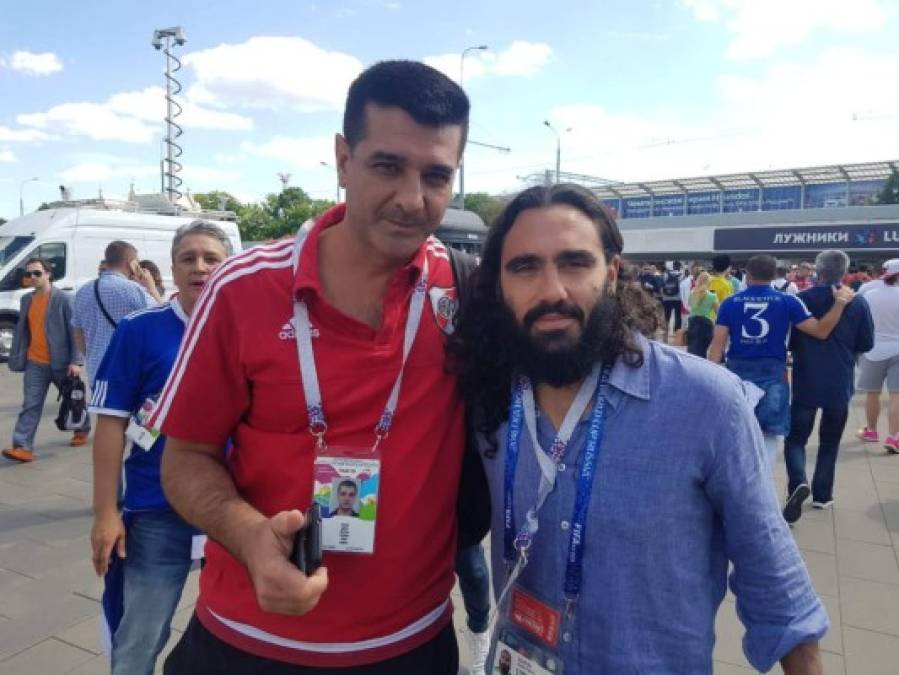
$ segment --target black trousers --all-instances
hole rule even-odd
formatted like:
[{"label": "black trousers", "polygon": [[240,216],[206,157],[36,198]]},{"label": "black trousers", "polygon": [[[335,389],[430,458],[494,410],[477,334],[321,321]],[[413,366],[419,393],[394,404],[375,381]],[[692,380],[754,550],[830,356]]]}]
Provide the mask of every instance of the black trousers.
[{"label": "black trousers", "polygon": [[440,675],[458,675],[458,647],[453,626],[451,622],[430,641],[407,653],[381,662],[356,667],[328,668],[302,666],[260,657],[240,650],[222,641],[207,630],[194,614],[185,632],[165,662],[163,675]]},{"label": "black trousers", "polygon": [[689,318],[687,333],[687,342],[688,352],[703,358],[707,358],[707,354],[713,335],[714,325],[711,320],[705,317],[694,316]]},{"label": "black trousers", "polygon": [[680,300],[663,300],[666,334],[670,323],[672,313],[674,316],[674,330],[676,331],[681,329],[682,325],[682,304]]}]

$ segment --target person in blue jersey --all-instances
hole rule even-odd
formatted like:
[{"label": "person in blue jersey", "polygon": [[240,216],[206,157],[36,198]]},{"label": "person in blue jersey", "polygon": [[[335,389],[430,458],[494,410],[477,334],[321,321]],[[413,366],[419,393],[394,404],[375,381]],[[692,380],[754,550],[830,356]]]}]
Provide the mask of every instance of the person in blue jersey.
[{"label": "person in blue jersey", "polygon": [[741,378],[759,387],[764,394],[755,409],[756,417],[764,434],[771,466],[779,439],[790,431],[790,395],[786,367],[788,343],[793,326],[816,339],[825,340],[837,324],[846,306],[854,297],[854,292],[846,287],[832,288],[833,306],[821,319],[815,318],[801,300],[794,296],[776,291],[771,285],[776,273],[776,260],[770,255],[757,255],[749,259],[746,268],[747,289],[725,299],[719,308],[708,360],[720,363],[727,347],[726,366]]},{"label": "person in blue jersey", "polygon": [[653,334],[659,323],[652,301],[619,276],[623,239],[612,215],[591,191],[565,184],[527,189],[508,204],[491,228],[448,349],[482,443],[482,459],[490,486],[492,579],[498,612],[488,672],[592,674],[712,675],[716,614],[730,584],[744,628],[743,650],[754,669],[767,673],[779,660],[786,675],[821,675],[822,665],[817,644],[829,623],[765,475],[764,444],[747,397],[747,386],[727,370],[644,336]]},{"label": "person in blue jersey", "polygon": [[[783,514],[788,523],[796,522],[802,515],[802,503],[811,492],[813,509],[828,509],[832,504],[836,462],[840,443],[848,418],[850,402],[854,393],[855,364],[859,354],[867,352],[874,347],[874,325],[871,310],[864,297],[859,296],[846,308],[838,324],[827,340],[818,340],[798,331],[792,337],[793,365],[791,419],[790,431],[785,440],[784,453],[789,481],[787,491],[793,498],[787,500]],[[817,285],[797,294],[815,317],[823,317],[835,302],[831,289],[834,284],[839,284],[845,275],[850,258],[842,250],[829,250],[819,253],[815,262]],[[819,431],[819,446],[810,487],[806,475],[806,445],[813,429],[818,408],[821,412]]]},{"label": "person in blue jersey", "polygon": [[[231,254],[231,242],[219,226],[203,221],[195,221],[178,229],[172,243],[172,273],[178,293],[166,304],[135,312],[119,322],[96,375],[89,411],[98,415],[93,448],[94,468],[93,495],[94,524],[91,533],[92,560],[97,575],[106,576],[104,612],[110,640],[112,674],[151,675],[157,657],[169,638],[171,620],[191,565],[192,551],[202,545],[197,532],[180,518],[168,504],[160,482],[160,468],[165,438],[145,424],[174,364],[189,317],[210,274]],[[117,504],[118,484],[126,451],[124,507],[120,514]]]}]

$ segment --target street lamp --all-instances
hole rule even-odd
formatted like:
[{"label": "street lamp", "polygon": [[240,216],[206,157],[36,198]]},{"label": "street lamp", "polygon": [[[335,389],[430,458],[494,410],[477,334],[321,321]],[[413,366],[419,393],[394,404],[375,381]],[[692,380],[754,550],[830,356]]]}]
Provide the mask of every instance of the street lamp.
[{"label": "street lamp", "polygon": [[[340,204],[340,191],[341,187],[340,180],[339,171],[337,171],[336,196],[336,204]],[[329,163],[324,161],[319,161],[320,165],[331,168],[333,166]]]},{"label": "street lamp", "polygon": [[[547,120],[544,120],[544,125],[556,134],[557,141],[556,164],[556,183],[560,183],[560,158],[561,136],[560,132]],[[572,127],[564,129],[563,133],[567,133],[572,131]]]},{"label": "street lamp", "polygon": [[41,180],[37,177],[34,177],[21,181],[20,186],[20,216],[24,215],[23,190],[26,183],[38,181]]},{"label": "street lamp", "polygon": [[[462,51],[460,59],[460,78],[459,83],[460,87],[464,87],[464,68],[465,56],[472,51],[485,50],[489,49],[487,45],[480,45],[478,46],[472,46],[465,49]],[[464,210],[465,206],[464,168],[464,150],[463,155],[460,159],[460,208]]]}]

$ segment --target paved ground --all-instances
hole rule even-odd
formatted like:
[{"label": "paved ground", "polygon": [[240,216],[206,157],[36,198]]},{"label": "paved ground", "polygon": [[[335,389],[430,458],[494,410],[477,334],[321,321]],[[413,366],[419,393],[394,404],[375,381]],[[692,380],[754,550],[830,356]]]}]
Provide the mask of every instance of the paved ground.
[{"label": "paved ground", "polygon": [[[51,395],[38,436],[40,460],[30,465],[14,465],[0,457],[0,675],[39,675],[61,673],[108,673],[107,661],[100,651],[98,622],[100,585],[89,562],[91,480],[90,449],[72,449],[51,422],[55,406]],[[852,434],[862,421],[861,399],[854,402],[837,472],[834,512],[807,511],[793,531],[818,591],[829,610],[833,628],[823,642],[825,673],[852,675],[897,675],[899,664],[899,456],[885,456],[880,447],[858,443]],[[742,629],[736,618],[731,596],[719,611],[715,672],[724,675],[750,674],[740,648]],[[21,379],[0,366],[0,445],[7,445],[20,401]],[[197,573],[193,572],[175,618],[172,645],[190,617],[197,588]],[[784,472],[781,465],[775,475],[779,492],[784,490]],[[464,622],[457,610],[457,627]]]}]

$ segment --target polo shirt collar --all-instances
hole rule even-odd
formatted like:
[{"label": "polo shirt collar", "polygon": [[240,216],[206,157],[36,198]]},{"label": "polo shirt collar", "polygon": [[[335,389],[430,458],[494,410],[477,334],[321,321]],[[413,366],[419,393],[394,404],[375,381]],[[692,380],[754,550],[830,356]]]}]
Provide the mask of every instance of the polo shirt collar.
[{"label": "polo shirt collar", "polygon": [[[610,375],[609,384],[620,393],[644,400],[650,400],[651,383],[650,376],[653,358],[653,352],[648,340],[641,333],[633,332],[636,345],[641,351],[643,356],[642,366],[636,367],[629,366],[621,357],[617,360]],[[612,407],[617,407],[620,396],[611,396],[609,400]]]},{"label": "polo shirt collar", "polygon": [[189,320],[189,318],[184,311],[177,296],[173,296],[169,302],[175,315],[183,322],[186,326]]},{"label": "polo shirt collar", "polygon": [[[318,218],[306,236],[306,241],[301,252],[298,271],[294,279],[293,292],[295,298],[305,291],[311,291],[321,296],[321,288],[318,264],[318,237],[324,230],[343,221],[346,211],[346,204],[338,204],[327,211]],[[425,241],[408,264],[401,268],[400,272],[406,271],[410,277],[410,283],[418,279],[423,269],[425,258],[427,254],[427,241]]]},{"label": "polo shirt collar", "polygon": [[99,276],[117,276],[128,281],[128,277],[123,273],[117,270],[104,270]]}]

